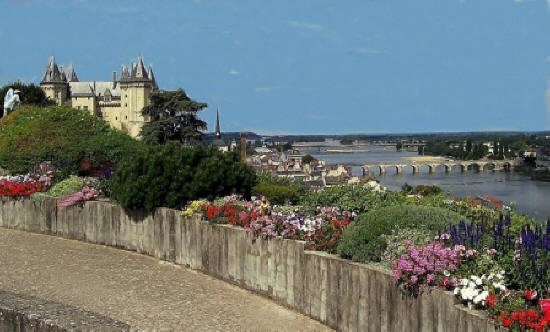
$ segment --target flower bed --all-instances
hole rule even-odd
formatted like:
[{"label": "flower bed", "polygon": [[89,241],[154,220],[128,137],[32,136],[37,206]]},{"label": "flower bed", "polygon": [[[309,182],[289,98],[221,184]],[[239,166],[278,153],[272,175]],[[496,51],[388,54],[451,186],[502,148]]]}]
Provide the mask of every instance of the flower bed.
[{"label": "flower bed", "polygon": [[[524,225],[519,232],[514,230],[519,226],[512,227],[510,217],[502,216],[491,223],[486,219],[476,222],[461,222],[449,225],[446,232],[438,235],[433,239],[423,239],[419,245],[407,239],[403,244],[405,252],[392,263],[392,271],[398,286],[415,297],[430,287],[439,287],[454,292],[458,301],[473,309],[485,310],[497,323],[514,330],[527,329],[546,332],[550,325],[550,221],[545,225]],[[209,221],[215,223],[226,223],[245,228],[250,236],[266,239],[271,239],[278,236],[306,241],[308,249],[335,253],[347,226],[356,221],[356,214],[336,207],[317,207],[315,214],[296,207],[282,207],[272,206],[264,199],[244,201],[232,196],[212,202],[200,201],[193,202],[184,214],[201,213]]]},{"label": "flower bed", "polygon": [[338,243],[342,237],[342,233],[356,215],[350,212],[342,211],[335,207],[319,207],[315,215],[302,213],[297,209],[287,209],[279,207],[274,207],[265,199],[255,199],[248,201],[239,200],[237,196],[230,196],[214,202],[200,201],[192,202],[184,213],[188,215],[193,212],[202,212],[209,222],[220,223],[227,223],[245,228],[250,235],[264,239],[271,239],[278,236],[288,239],[305,240],[309,249],[322,250],[334,253]]}]

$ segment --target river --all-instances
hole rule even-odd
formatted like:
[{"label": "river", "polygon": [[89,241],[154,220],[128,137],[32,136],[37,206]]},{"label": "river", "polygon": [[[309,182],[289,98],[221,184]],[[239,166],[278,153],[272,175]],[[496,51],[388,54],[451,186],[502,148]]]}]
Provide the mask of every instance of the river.
[{"label": "river", "polygon": [[[517,212],[529,215],[540,221],[550,219],[550,182],[535,181],[520,172],[506,172],[494,171],[476,172],[471,170],[462,173],[455,169],[447,175],[442,167],[438,167],[434,173],[428,174],[427,169],[422,168],[419,174],[412,174],[412,169],[408,166],[402,174],[395,175],[395,170],[391,169],[384,175],[375,175],[381,184],[391,190],[399,190],[403,184],[407,183],[413,186],[422,184],[427,185],[436,185],[458,197],[471,197],[491,195],[508,203],[514,203]],[[313,148],[302,149],[304,153],[309,153],[318,159],[324,160],[330,165],[338,164],[351,165],[360,165],[372,162],[390,162],[399,161],[407,164],[407,157],[413,157],[419,155],[415,152],[398,152],[393,148],[385,148],[374,146],[367,146],[363,147],[355,147],[361,152],[349,153],[325,153],[325,149]],[[359,166],[352,166],[353,174],[361,177],[362,173]],[[332,143],[332,148],[336,148]]]}]

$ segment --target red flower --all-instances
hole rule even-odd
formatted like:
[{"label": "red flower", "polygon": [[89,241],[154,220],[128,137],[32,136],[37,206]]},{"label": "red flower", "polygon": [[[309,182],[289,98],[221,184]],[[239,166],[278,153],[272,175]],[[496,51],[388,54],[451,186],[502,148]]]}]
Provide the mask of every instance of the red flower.
[{"label": "red flower", "polygon": [[492,307],[496,305],[496,295],[494,293],[490,293],[486,300],[486,302],[488,307]]},{"label": "red flower", "polygon": [[528,300],[535,300],[537,297],[537,292],[536,290],[530,291],[532,290],[525,290],[524,293],[525,299]]}]

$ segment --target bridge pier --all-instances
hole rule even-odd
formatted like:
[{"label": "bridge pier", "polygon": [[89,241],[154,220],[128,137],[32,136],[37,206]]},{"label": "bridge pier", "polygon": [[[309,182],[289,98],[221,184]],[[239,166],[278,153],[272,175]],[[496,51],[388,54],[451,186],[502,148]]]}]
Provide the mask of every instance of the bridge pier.
[{"label": "bridge pier", "polygon": [[399,165],[394,166],[396,167],[396,175],[404,173],[403,172],[403,166]]},{"label": "bridge pier", "polygon": [[419,174],[420,172],[420,166],[415,165],[411,165],[413,174]]},{"label": "bridge pier", "polygon": [[445,169],[445,173],[447,173],[447,174],[452,172],[452,166],[447,164],[444,164]]}]

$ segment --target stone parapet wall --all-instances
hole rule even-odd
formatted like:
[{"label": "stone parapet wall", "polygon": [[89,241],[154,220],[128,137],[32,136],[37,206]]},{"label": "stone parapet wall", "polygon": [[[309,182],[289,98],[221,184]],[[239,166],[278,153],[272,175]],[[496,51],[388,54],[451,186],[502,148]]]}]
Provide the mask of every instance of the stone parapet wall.
[{"label": "stone parapet wall", "polygon": [[496,327],[486,317],[485,313],[473,311],[456,304],[452,294],[437,289],[415,298],[406,295],[399,291],[390,273],[372,266],[356,263],[325,253],[305,250],[305,242],[277,238],[269,241],[250,238],[244,229],[226,225],[213,225],[197,216],[184,218],[179,211],[163,208],[157,209],[153,215],[129,215],[118,205],[106,202],[86,202],[83,207],[75,207],[65,210],[56,209],[56,200],[48,199],[39,201],[31,199],[9,200],[4,198],[0,202],[0,226],[122,248],[151,256],[200,271],[269,297],[284,305],[307,315],[341,331],[497,331]]},{"label": "stone parapet wall", "polygon": [[137,332],[138,330],[122,322],[116,321],[97,313],[88,311],[72,306],[41,299],[26,295],[0,291],[0,331],[5,332],[17,331],[18,332],[49,332],[82,331],[98,331]]}]

